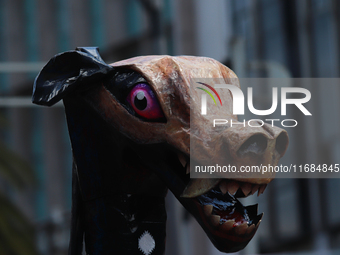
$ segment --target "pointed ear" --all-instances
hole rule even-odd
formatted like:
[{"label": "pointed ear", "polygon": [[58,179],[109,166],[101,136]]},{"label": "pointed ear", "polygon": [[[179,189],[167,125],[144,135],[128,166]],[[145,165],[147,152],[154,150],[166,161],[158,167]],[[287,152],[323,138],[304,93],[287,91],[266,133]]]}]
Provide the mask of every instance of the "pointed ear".
[{"label": "pointed ear", "polygon": [[34,83],[33,90],[32,102],[36,104],[50,106],[62,99],[68,94],[78,88],[84,88],[92,83],[96,83],[105,78],[106,75],[115,69],[111,66],[106,64],[101,58],[98,51],[98,48],[92,47],[88,47],[86,48],[78,48],[75,50],[62,53],[56,55],[45,65],[36,78]]}]

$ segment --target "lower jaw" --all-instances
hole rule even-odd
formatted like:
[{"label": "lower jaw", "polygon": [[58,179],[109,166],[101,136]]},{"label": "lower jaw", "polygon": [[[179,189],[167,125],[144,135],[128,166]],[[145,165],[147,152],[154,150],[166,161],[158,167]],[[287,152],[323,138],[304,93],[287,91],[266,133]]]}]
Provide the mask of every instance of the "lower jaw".
[{"label": "lower jaw", "polygon": [[[226,252],[235,252],[244,248],[252,238],[258,229],[263,214],[257,215],[257,205],[245,207],[235,198],[228,194],[236,204],[236,207],[226,207],[226,211],[221,210],[221,204],[230,202],[216,199],[213,197],[209,199],[209,195],[203,195],[193,199],[195,204],[196,209],[199,213],[201,224],[207,234],[218,250]],[[212,205],[214,209],[206,210],[205,206],[209,205],[210,209]]]},{"label": "lower jaw", "polygon": [[255,234],[257,230],[257,228],[253,230],[250,234],[241,235],[237,235],[234,230],[226,232],[220,229],[221,226],[216,226],[218,227],[212,225],[209,219],[205,214],[202,208],[201,204],[195,201],[195,204],[199,213],[199,219],[197,219],[200,223],[209,238],[214,245],[219,251],[227,253],[236,252],[244,249],[251,240]]}]

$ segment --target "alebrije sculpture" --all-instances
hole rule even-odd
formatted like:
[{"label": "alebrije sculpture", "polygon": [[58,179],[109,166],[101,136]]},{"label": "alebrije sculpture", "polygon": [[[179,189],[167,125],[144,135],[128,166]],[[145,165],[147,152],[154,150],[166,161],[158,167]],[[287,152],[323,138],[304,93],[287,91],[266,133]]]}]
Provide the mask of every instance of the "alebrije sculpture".
[{"label": "alebrije sculpture", "polygon": [[[184,56],[180,57],[162,56],[148,56],[132,58],[109,65],[102,60],[96,48],[79,48],[75,50],[59,54],[52,58],[38,75],[34,84],[33,103],[50,106],[63,99],[73,154],[73,192],[71,237],[69,251],[69,255],[81,255],[84,241],[87,255],[102,255],[111,254],[127,255],[140,254],[148,255],[164,254],[166,234],[166,213],[164,199],[169,189],[190,213],[195,217],[218,250],[225,252],[234,252],[244,248],[252,238],[258,228],[262,215],[257,213],[257,205],[244,207],[236,198],[262,192],[274,176],[233,179],[224,178],[206,179],[191,179],[188,173],[190,154],[190,137],[191,131],[201,135],[196,143],[206,155],[218,155],[223,146],[217,147],[209,146],[210,141],[217,139],[227,144],[229,153],[225,157],[229,163],[245,162],[257,164],[266,163],[275,165],[285,152],[288,144],[288,137],[285,131],[275,127],[267,126],[251,129],[243,128],[229,129],[219,132],[213,132],[203,124],[207,122],[204,116],[198,116],[190,128],[190,111],[199,112],[198,95],[190,91],[190,78],[219,78],[238,87],[237,77],[229,68],[210,58]],[[223,96],[231,105],[232,97],[227,92]],[[236,119],[228,108],[224,108],[224,113]]]}]

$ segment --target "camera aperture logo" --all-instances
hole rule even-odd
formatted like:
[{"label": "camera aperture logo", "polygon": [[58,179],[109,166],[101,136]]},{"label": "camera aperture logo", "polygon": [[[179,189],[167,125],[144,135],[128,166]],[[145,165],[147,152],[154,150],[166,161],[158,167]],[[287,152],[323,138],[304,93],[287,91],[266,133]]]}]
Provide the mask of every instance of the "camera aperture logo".
[{"label": "camera aperture logo", "polygon": [[[215,84],[214,87],[208,84],[201,82],[196,82],[204,86],[207,88],[198,87],[195,87],[205,92],[201,96],[201,115],[207,115],[207,95],[209,95],[214,102],[216,106],[221,107],[223,107],[221,98],[216,89],[228,89],[232,95],[233,101],[233,114],[239,116],[245,114],[244,104],[245,106],[245,98],[241,89],[235,85],[229,84]],[[281,116],[287,116],[287,105],[294,105],[306,116],[313,116],[307,109],[304,104],[310,101],[311,97],[310,91],[304,88],[294,87],[281,87]],[[262,127],[265,123],[264,121],[268,122],[273,126],[280,122],[283,127],[296,127],[298,124],[297,120],[293,119],[264,119],[266,120],[258,119],[254,119],[239,121],[231,119],[230,120],[222,118],[213,120],[213,126],[222,125],[240,125],[252,127]],[[259,110],[254,107],[253,100],[253,87],[247,87],[247,105],[250,112],[255,115],[260,116],[266,116],[274,113],[278,106],[278,87],[272,87],[272,104],[270,108],[265,110]],[[209,90],[205,89],[208,88],[219,98],[220,106],[217,103],[212,93]],[[288,94],[301,95],[295,98],[292,96],[288,98]],[[300,96],[304,95],[304,97]]]}]

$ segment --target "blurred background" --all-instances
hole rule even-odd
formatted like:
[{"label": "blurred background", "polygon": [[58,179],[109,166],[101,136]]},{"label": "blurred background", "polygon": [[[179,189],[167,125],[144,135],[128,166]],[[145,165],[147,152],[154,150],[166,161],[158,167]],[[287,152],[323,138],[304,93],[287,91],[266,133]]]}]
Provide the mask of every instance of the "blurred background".
[{"label": "blurred background", "polygon": [[[336,0],[100,0],[0,0],[0,213],[0,255],[24,255],[28,254],[55,255],[67,254],[69,234],[71,199],[71,172],[72,156],[62,104],[48,108],[32,106],[30,99],[34,78],[45,63],[55,54],[82,46],[98,46],[104,60],[108,63],[135,56],[151,54],[192,55],[212,57],[232,68],[239,77],[278,77],[282,78],[315,77],[331,78],[340,76],[340,2]],[[249,198],[244,204],[260,202],[260,212],[265,211],[265,217],[256,236],[241,254],[340,254],[340,179],[276,179],[268,187],[265,193],[259,198]],[[282,162],[300,164],[312,160],[317,163],[339,163],[340,154],[339,103],[340,88],[336,86],[326,87],[319,86],[311,88],[312,100],[308,108],[313,114],[313,118],[300,119],[298,127],[288,130],[291,142],[289,149]],[[221,255],[210,243],[203,231],[170,194],[167,199],[169,223],[166,255]]]}]

